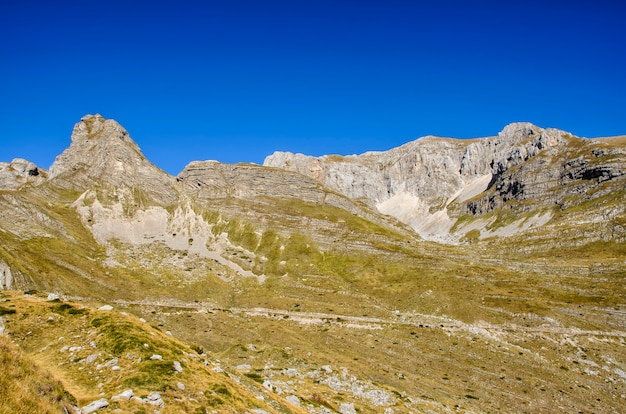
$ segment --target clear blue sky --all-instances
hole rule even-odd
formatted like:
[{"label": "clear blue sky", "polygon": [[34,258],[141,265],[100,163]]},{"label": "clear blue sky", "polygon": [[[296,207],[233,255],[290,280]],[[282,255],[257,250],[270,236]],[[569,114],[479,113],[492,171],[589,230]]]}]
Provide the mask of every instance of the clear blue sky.
[{"label": "clear blue sky", "polygon": [[543,127],[557,127],[581,136],[626,135],[626,4],[620,1],[349,1],[237,1],[27,1],[3,1],[0,8],[0,162],[22,156],[47,169],[57,155],[69,145],[72,126],[86,113],[98,113],[121,122],[152,163],[175,175],[190,161],[212,159],[230,163],[242,161],[259,163],[276,149],[318,155],[329,153],[349,154],[388,149],[427,134],[462,138],[495,135],[509,122],[528,121]]}]

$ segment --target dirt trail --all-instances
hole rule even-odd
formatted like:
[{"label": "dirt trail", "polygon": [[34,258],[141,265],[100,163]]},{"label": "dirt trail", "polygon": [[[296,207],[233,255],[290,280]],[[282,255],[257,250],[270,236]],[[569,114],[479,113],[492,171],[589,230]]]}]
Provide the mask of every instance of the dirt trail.
[{"label": "dirt trail", "polygon": [[[463,331],[473,333],[524,333],[551,334],[575,336],[612,337],[626,338],[626,331],[617,331],[585,330],[573,327],[544,326],[530,327],[513,324],[496,325],[484,322],[469,324],[454,319],[423,314],[394,312],[392,317],[387,318],[347,315],[334,313],[306,312],[267,308],[262,307],[242,308],[238,307],[224,308],[212,303],[198,302],[186,302],[170,300],[158,301],[140,300],[142,301],[114,300],[110,303],[121,305],[134,305],[202,311],[225,312],[252,317],[261,317],[282,320],[304,324],[317,324],[328,323],[341,325],[350,328],[372,329],[373,330],[382,329],[386,326],[408,326],[417,328],[440,329],[450,332],[456,332]],[[68,299],[79,301],[86,301],[91,299],[79,297],[68,297]]]}]

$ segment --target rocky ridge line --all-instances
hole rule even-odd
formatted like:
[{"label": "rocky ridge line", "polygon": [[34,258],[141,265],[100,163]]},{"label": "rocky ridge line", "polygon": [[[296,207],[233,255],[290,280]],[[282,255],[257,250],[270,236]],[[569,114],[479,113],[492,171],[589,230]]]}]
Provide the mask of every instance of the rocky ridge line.
[{"label": "rocky ridge line", "polygon": [[[626,148],[594,149],[596,158],[606,156],[611,160],[603,166],[584,158],[568,159],[569,147],[603,145],[599,140],[583,140],[557,129],[543,129],[529,123],[514,123],[507,126],[495,137],[470,140],[464,140],[427,136],[384,152],[370,152],[359,155],[346,156],[328,155],[316,157],[277,151],[265,159],[264,165],[298,172],[315,179],[326,186],[349,197],[361,200],[409,225],[424,238],[446,242],[455,242],[463,233],[453,234],[453,227],[459,214],[470,214],[478,217],[502,207],[509,200],[541,199],[549,193],[552,200],[544,200],[544,208],[567,197],[562,193],[554,195],[556,188],[575,180],[587,180],[580,191],[586,191],[603,181],[623,176],[626,169]],[[538,215],[533,225],[541,226],[547,222],[551,215]],[[503,231],[501,236],[528,229],[522,226]],[[474,227],[484,231],[491,222],[486,221]]]}]

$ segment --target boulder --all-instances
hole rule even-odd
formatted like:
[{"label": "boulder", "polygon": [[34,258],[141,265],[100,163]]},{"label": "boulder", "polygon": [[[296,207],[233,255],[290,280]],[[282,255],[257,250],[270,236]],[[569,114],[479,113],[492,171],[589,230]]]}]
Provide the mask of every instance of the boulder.
[{"label": "boulder", "polygon": [[339,407],[339,413],[344,414],[356,414],[357,412],[354,406],[354,404],[350,403],[341,403]]},{"label": "boulder", "polygon": [[300,400],[297,396],[293,395],[290,395],[285,398],[289,403],[290,403],[298,407],[301,405]]},{"label": "boulder", "polygon": [[111,399],[112,401],[123,400],[131,400],[132,397],[133,399],[134,393],[132,389],[126,389],[128,390],[124,390],[122,393],[112,396]]},{"label": "boulder", "polygon": [[182,373],[183,371],[183,369],[180,362],[178,361],[174,361],[173,364],[173,368],[176,372],[177,373]]},{"label": "boulder", "polygon": [[143,401],[146,403],[163,408],[165,404],[161,397],[159,393],[155,391],[156,392],[151,392]]},{"label": "boulder", "polygon": [[107,399],[103,398],[92,402],[82,408],[82,414],[88,414],[107,407],[109,406]]}]

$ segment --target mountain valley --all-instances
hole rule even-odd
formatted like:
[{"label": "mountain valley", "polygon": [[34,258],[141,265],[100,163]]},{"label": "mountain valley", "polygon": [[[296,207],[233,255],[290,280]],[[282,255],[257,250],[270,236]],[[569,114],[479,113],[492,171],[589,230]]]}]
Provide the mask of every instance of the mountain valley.
[{"label": "mountain valley", "polygon": [[149,162],[121,124],[97,115],[86,115],[74,128],[69,146],[47,171],[24,159],[0,164],[0,354],[8,366],[33,367],[31,394],[49,397],[48,405],[31,408],[28,395],[12,391],[25,367],[0,382],[0,412],[89,412],[92,401],[107,400],[97,412],[234,412],[351,413],[620,412],[626,404],[626,137],[588,139],[526,123],[510,124],[498,136],[470,140],[424,137],[388,151],[349,156],[331,155],[316,157],[280,152],[268,156],[263,165],[192,161],[175,178]]}]

